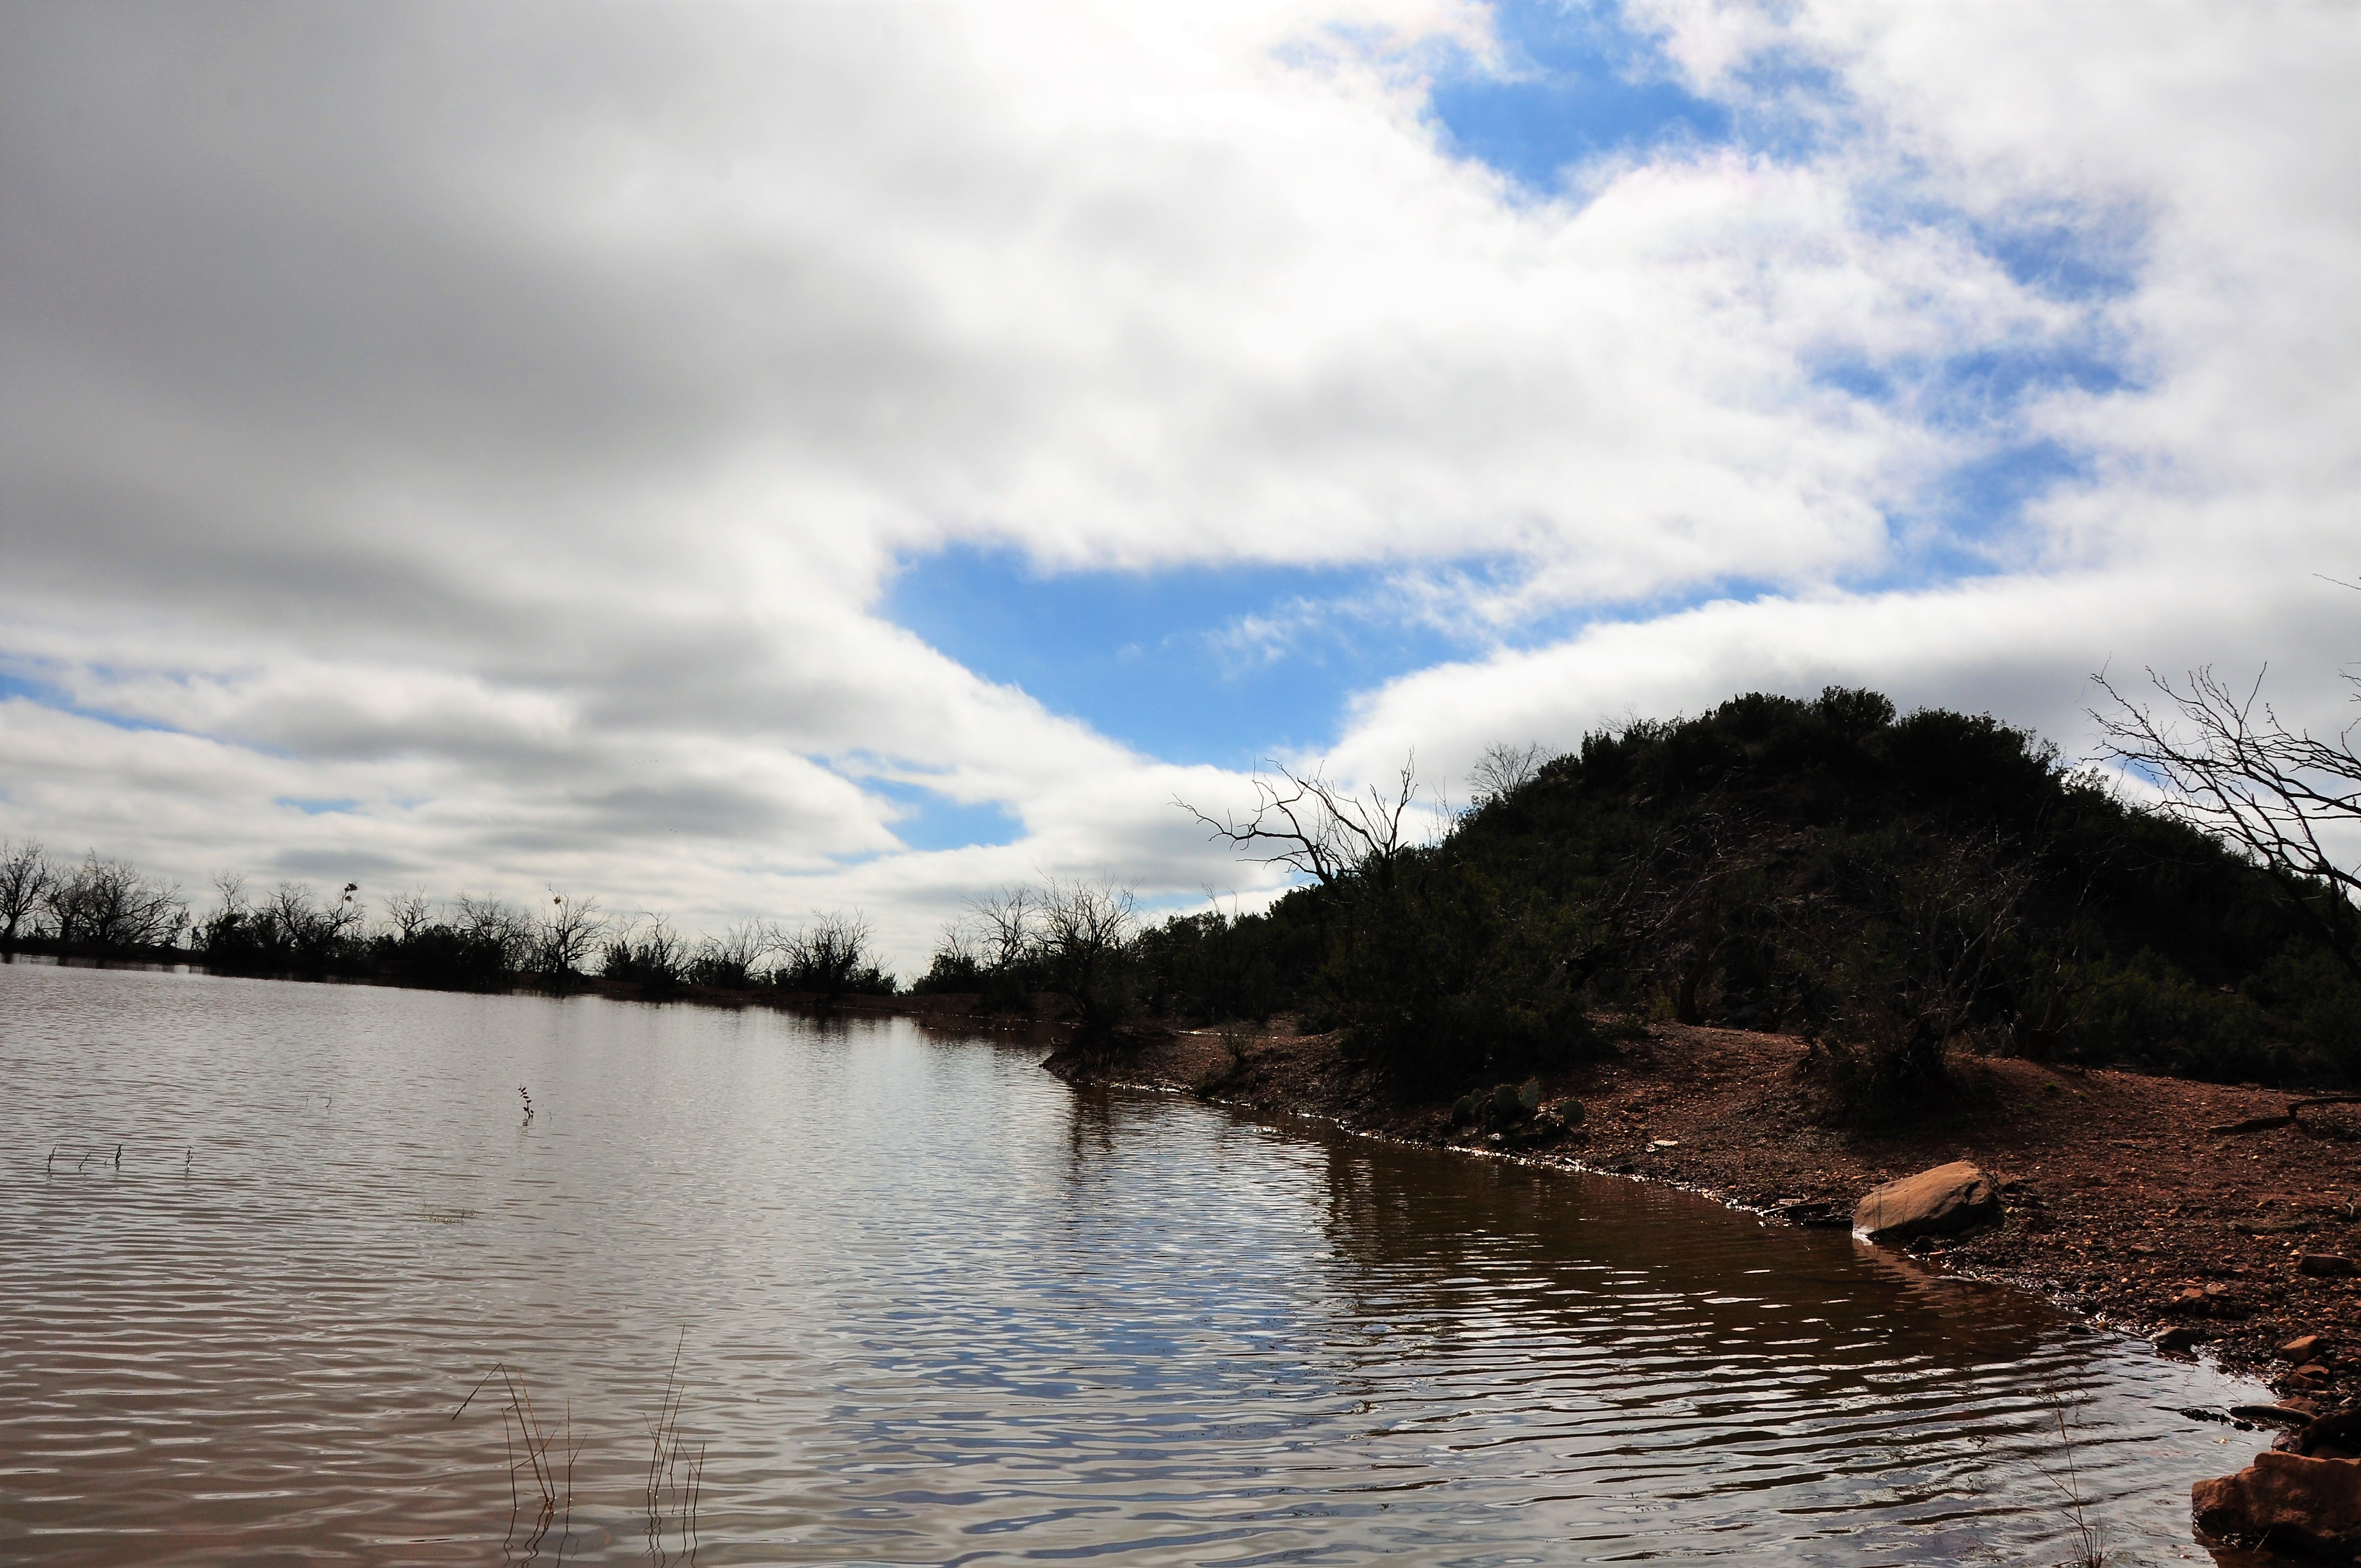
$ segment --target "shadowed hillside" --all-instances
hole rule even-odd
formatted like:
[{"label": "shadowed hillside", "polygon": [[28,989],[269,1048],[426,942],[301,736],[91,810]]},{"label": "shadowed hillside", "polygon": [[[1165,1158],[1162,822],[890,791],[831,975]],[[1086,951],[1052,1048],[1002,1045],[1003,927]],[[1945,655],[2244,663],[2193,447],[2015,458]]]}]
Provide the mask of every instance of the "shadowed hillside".
[{"label": "shadowed hillside", "polygon": [[2238,1080],[2348,1085],[2361,1078],[2361,986],[2355,980],[2355,910],[2327,887],[2278,881],[2198,829],[2125,804],[2035,737],[1986,718],[1927,709],[1902,717],[1877,693],[1832,689],[1812,701],[1750,694],[1692,720],[1639,723],[1587,738],[1577,753],[1508,767],[1437,843],[1369,850],[1257,916],[1178,919],[1141,938],[1141,980],[1152,1006],[1205,1019],[1301,1008],[1310,1025],[1344,1027],[1354,1050],[1417,1091],[1490,1079],[1598,1048],[1601,1014],[1797,1032],[1817,1042],[1816,1064],[1838,1109],[1898,1108],[1944,1086],[1949,1058],[1963,1049]]}]

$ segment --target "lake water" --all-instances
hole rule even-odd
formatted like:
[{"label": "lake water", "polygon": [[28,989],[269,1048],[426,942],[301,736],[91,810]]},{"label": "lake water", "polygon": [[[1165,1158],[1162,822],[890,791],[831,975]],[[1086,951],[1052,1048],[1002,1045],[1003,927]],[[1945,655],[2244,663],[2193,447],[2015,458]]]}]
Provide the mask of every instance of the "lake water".
[{"label": "lake water", "polygon": [[[2122,1562],[2205,1561],[2186,1527],[2189,1482],[2241,1464],[2261,1439],[2174,1413],[2257,1390],[2101,1334],[2010,1291],[1937,1278],[1838,1234],[1777,1228],[1682,1193],[1265,1124],[1170,1096],[1074,1091],[1038,1069],[1042,1047],[928,1035],[902,1021],[822,1025],[769,1013],[297,984],[21,964],[0,966],[0,1560],[46,1564],[460,1563],[649,1561],[649,1433],[676,1355],[680,1453],[704,1455],[693,1544],[679,1530],[686,1463],[656,1479],[663,1561],[734,1563],[1489,1564],[1717,1558],[1742,1563],[2056,1563],[2072,1544],[2059,1479],[2067,1464]],[[468,1396],[496,1366],[509,1367],[572,1460],[571,1505],[537,1541],[531,1487],[513,1524],[502,1382]],[[2072,1406],[2073,1443],[2057,1441],[2051,1398]]]}]

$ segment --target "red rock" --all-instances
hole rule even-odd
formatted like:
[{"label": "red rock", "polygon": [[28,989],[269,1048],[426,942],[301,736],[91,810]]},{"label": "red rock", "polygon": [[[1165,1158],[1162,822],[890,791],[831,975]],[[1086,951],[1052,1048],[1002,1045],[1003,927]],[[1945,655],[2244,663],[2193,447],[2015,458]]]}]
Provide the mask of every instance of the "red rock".
[{"label": "red rock", "polygon": [[2233,1475],[2196,1482],[2192,1487],[2191,1519],[2201,1534],[2263,1544],[2275,1549],[2302,1551],[2350,1561],[2361,1557],[2361,1460],[2312,1458],[2267,1450],[2246,1469]]},{"label": "red rock", "polygon": [[1854,1210],[1854,1232],[1871,1242],[1899,1241],[1920,1235],[1950,1234],[1998,1216],[1999,1205],[1993,1179],[1971,1162],[1959,1161],[1883,1184],[1867,1192]]},{"label": "red rock", "polygon": [[2315,1359],[2323,1342],[2323,1336],[2313,1333],[2301,1336],[2279,1345],[2277,1351],[2279,1356],[2299,1362]]}]

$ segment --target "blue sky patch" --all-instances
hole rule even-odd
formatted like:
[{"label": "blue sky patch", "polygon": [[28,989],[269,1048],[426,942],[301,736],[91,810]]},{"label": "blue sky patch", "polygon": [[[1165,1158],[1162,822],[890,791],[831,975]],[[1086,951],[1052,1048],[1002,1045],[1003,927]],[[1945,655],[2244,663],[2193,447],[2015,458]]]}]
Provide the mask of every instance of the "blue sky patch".
[{"label": "blue sky patch", "polygon": [[[159,731],[180,732],[171,726],[151,720],[131,718],[78,705],[54,682],[0,669],[0,700],[15,698],[132,732]],[[20,671],[28,667],[21,663],[17,667]]]},{"label": "blue sky patch", "polygon": [[293,808],[306,815],[344,814],[357,811],[360,803],[356,798],[310,798],[291,797],[277,797],[274,804]]},{"label": "blue sky patch", "polygon": [[2147,256],[2148,227],[2142,214],[2122,205],[2081,209],[2062,207],[1983,218],[1970,225],[1977,247],[2001,265],[2015,282],[2054,299],[2077,302],[2102,302],[2127,297],[2136,288]]},{"label": "blue sky patch", "polygon": [[1023,822],[997,803],[962,804],[910,783],[865,777],[860,781],[863,788],[894,801],[904,812],[892,825],[892,829],[904,844],[914,850],[936,850],[1016,843],[1025,835]]},{"label": "blue sky patch", "polygon": [[1961,532],[1973,531],[1979,524],[2019,518],[2026,508],[2059,486],[2088,478],[2092,471],[2090,457],[2055,441],[2037,440],[2015,444],[1953,470],[1945,482],[1938,505]]},{"label": "blue sky patch", "polygon": [[1466,641],[1393,609],[1385,572],[1259,566],[1041,575],[1014,551],[956,545],[907,565],[880,610],[977,674],[1020,688],[1055,711],[1082,719],[1102,734],[1164,760],[1243,767],[1276,750],[1317,749],[1334,740],[1349,696],[1393,676],[1468,652]]},{"label": "blue sky patch", "polygon": [[1542,193],[1556,193],[1564,169],[1605,156],[1640,152],[1667,143],[1713,144],[1730,140],[1736,124],[1729,107],[1692,94],[1678,82],[1653,37],[1625,27],[1614,8],[1547,4],[1505,4],[1496,8],[1496,29],[1508,60],[1505,73],[1483,72],[1471,61],[1437,76],[1430,93],[1430,111],[1451,148]]}]

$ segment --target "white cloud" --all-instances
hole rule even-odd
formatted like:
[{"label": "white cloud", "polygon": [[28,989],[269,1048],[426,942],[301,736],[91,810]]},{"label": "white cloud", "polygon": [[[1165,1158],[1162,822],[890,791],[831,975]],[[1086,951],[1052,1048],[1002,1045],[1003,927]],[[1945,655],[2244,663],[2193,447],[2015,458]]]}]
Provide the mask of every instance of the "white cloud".
[{"label": "white cloud", "polygon": [[[2331,10],[2191,8],[2165,27],[2131,9],[1650,7],[1694,85],[1771,113],[1765,54],[1816,62],[1839,85],[1806,154],[1679,147],[1587,170],[1577,196],[1540,201],[1437,148],[1423,73],[1491,50],[1487,13],[1466,4],[1302,4],[1172,8],[972,7],[16,8],[0,27],[0,669],[153,730],[128,730],[20,699],[1,707],[0,829],[137,854],[181,874],[370,864],[385,878],[527,892],[552,879],[713,924],[747,910],[865,902],[911,959],[961,890],[1037,872],[1136,874],[1153,891],[1249,884],[1168,806],[1238,784],[1142,757],[931,651],[874,609],[899,554],[955,541],[1011,543],[1049,567],[1261,562],[1378,568],[1400,613],[1512,641],[1536,616],[1768,585],[1773,598],[1599,626],[1568,643],[1415,674],[1366,698],[1338,754],[1371,765],[1416,739],[1438,760],[1499,736],[1566,738],[1601,714],[1698,705],[1741,685],[1863,679],[2059,723],[2092,654],[2191,661],[2272,652],[2320,665],[2334,618],[2288,613],[2352,539],[2356,414],[2350,27]],[[1945,542],[1929,490],[1962,461],[2041,436],[2087,455],[2092,476],[1984,548],[2008,575],[1969,588],[1864,592]],[[2140,262],[2128,292],[2072,298],[2009,274],[1975,224],[2129,224]],[[1934,366],[2100,344],[2137,371],[2136,384],[1962,411]],[[906,854],[882,779],[1018,817],[1016,845]],[[1891,371],[1890,396],[1843,389],[1842,365]]]},{"label": "white cloud", "polygon": [[[1826,681],[1881,685],[1905,701],[1949,703],[2037,725],[2075,751],[2095,744],[2086,674],[2099,667],[2273,669],[2267,689],[2314,723],[2341,723],[2358,602],[2321,576],[2353,577],[2361,526],[2361,305],[2348,283],[2361,263],[2361,209],[2344,152],[2361,133],[2361,109],[2342,85],[2361,62],[2361,32],[2333,7],[2143,7],[1649,6],[1697,87],[1756,93],[1803,60],[1833,73],[1859,126],[1814,159],[1819,180],[1891,199],[1937,203],[1988,225],[2084,225],[2134,253],[2124,284],[2088,308],[2130,372],[2122,387],[2034,396],[2010,419],[2012,439],[2050,438],[2084,455],[2090,472],[2032,507],[2029,532],[1990,580],[1848,594],[1834,582],[1802,594],[1596,626],[1559,645],[1410,675],[1363,699],[1340,754],[1374,770],[1420,739],[1438,773],[1463,766],[1488,739],[1535,735],[1563,745],[1622,715],[1695,711],[1743,688],[1809,694]],[[1938,353],[1973,342],[1955,325],[1992,280],[1971,259],[1937,258],[1923,277],[1931,310],[1905,301],[1901,313]]]}]

